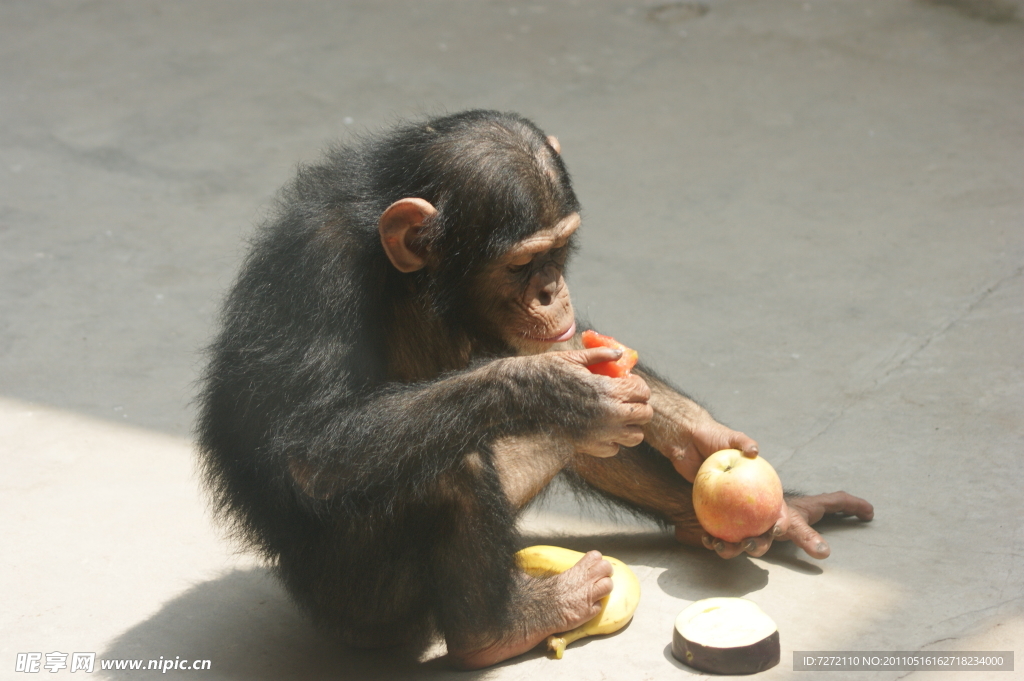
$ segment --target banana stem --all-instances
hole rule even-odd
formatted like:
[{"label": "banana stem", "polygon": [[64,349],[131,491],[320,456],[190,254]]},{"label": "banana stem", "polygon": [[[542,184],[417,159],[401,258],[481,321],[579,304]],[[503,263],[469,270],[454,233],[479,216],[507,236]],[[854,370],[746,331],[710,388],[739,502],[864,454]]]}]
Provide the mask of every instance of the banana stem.
[{"label": "banana stem", "polygon": [[547,642],[548,650],[553,651],[556,659],[562,659],[566,644],[565,639],[558,636],[552,635],[548,637]]},{"label": "banana stem", "polygon": [[548,649],[554,652],[556,659],[562,659],[563,654],[566,646],[577,640],[588,636],[589,634],[582,626],[565,633],[559,636],[553,635],[548,637],[547,641]]}]

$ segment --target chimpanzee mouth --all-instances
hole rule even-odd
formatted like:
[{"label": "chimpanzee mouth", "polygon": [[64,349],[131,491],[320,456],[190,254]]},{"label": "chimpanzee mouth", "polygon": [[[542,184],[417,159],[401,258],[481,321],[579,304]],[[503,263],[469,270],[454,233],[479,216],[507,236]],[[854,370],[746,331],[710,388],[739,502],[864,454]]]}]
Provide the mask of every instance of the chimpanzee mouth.
[{"label": "chimpanzee mouth", "polygon": [[567,329],[561,333],[549,338],[530,338],[530,340],[546,343],[555,343],[569,341],[575,334],[577,328],[574,320]]}]

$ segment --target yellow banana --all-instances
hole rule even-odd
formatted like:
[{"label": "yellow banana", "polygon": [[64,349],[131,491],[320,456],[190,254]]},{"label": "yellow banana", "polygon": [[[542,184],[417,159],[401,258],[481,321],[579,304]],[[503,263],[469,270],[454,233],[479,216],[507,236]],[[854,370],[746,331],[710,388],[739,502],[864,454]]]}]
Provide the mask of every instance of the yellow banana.
[{"label": "yellow banana", "polygon": [[[601,610],[594,618],[570,631],[557,635],[549,636],[547,640],[548,649],[554,652],[557,659],[561,659],[566,646],[576,640],[592,635],[610,634],[625,626],[631,619],[640,599],[640,583],[630,568],[617,559],[604,556],[613,566],[613,591],[601,600]],[[544,577],[560,573],[574,566],[585,555],[579,552],[554,546],[537,545],[523,549],[516,554],[518,564],[523,571],[534,577]]]}]

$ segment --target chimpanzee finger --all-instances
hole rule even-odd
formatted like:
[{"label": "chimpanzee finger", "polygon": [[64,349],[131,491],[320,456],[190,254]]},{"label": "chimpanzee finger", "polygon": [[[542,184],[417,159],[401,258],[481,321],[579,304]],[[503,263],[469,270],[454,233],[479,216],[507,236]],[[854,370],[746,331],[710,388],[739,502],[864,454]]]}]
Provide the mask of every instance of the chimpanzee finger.
[{"label": "chimpanzee finger", "polygon": [[822,559],[827,558],[830,553],[830,548],[823,538],[797,514],[793,516],[787,537],[813,558]]},{"label": "chimpanzee finger", "polygon": [[622,355],[623,351],[619,349],[602,346],[588,349],[578,349],[563,351],[556,353],[560,358],[583,367],[585,367],[602,362],[618,360]]},{"label": "chimpanzee finger", "polygon": [[791,510],[785,500],[780,508],[778,520],[770,532],[775,539],[783,536],[789,531],[791,523],[791,515],[795,515]]},{"label": "chimpanzee finger", "polygon": [[632,447],[640,444],[644,438],[644,432],[640,426],[632,425],[626,425],[614,438],[614,442],[627,447]]},{"label": "chimpanzee finger", "polygon": [[740,542],[742,550],[752,557],[759,557],[765,554],[771,546],[774,537],[771,531],[757,537],[748,538]]},{"label": "chimpanzee finger", "polygon": [[599,458],[608,458],[616,456],[620,450],[620,446],[617,442],[607,441],[589,441],[581,443],[577,447],[577,451],[583,454]]},{"label": "chimpanzee finger", "polygon": [[758,444],[752,438],[741,432],[733,432],[729,438],[729,444],[730,448],[740,450],[747,458],[756,458],[759,452]]},{"label": "chimpanzee finger", "polygon": [[643,425],[649,423],[653,418],[654,413],[653,409],[649,404],[643,403],[628,403],[623,406],[627,409],[624,420],[627,425]]},{"label": "chimpanzee finger", "polygon": [[640,426],[649,423],[652,419],[654,414],[653,409],[649,404],[637,402],[625,402],[618,400],[606,405],[608,412],[605,423],[609,427],[614,429],[623,426]]},{"label": "chimpanzee finger", "polygon": [[824,507],[824,513],[836,513],[848,516],[853,515],[866,522],[873,518],[873,506],[865,500],[842,491],[818,495]]},{"label": "chimpanzee finger", "polygon": [[602,384],[607,386],[608,395],[619,402],[628,403],[647,403],[651,395],[650,387],[641,377],[634,374],[630,374],[619,378],[608,378],[601,376],[609,383]]},{"label": "chimpanzee finger", "polygon": [[624,401],[633,402],[648,402],[651,396],[651,389],[645,380],[636,374],[631,374],[620,380],[624,386],[626,398]]},{"label": "chimpanzee finger", "polygon": [[730,543],[707,534],[702,537],[702,542],[706,548],[713,549],[722,559],[731,559],[743,553],[743,549],[740,543]]},{"label": "chimpanzee finger", "polygon": [[600,607],[600,600],[609,595],[613,589],[614,584],[611,577],[603,577],[594,583],[591,594],[594,604]]}]

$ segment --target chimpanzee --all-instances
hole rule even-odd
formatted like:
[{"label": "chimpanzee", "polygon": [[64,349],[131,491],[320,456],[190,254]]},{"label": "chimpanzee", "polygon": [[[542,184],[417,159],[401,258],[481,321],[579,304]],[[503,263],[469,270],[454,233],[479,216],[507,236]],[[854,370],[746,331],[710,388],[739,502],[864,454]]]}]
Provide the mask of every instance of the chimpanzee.
[{"label": "chimpanzee", "polygon": [[470,111],[400,126],[330,150],[321,162],[303,167],[280,195],[275,214],[260,230],[226,303],[203,382],[197,431],[203,471],[217,511],[240,538],[269,561],[295,599],[319,625],[353,647],[422,645],[434,634],[444,635],[453,664],[470,669],[487,666],[527,651],[552,633],[568,630],[597,614],[599,600],[611,590],[610,565],[594,550],[560,577],[529,579],[515,567],[517,513],[560,472],[591,491],[673,526],[679,540],[713,548],[724,556],[765,553],[773,538],[794,540],[812,556],[825,558],[829,548],[809,526],[828,512],[871,518],[871,504],[843,493],[789,499],[773,532],[731,545],[704,535],[693,514],[690,483],[703,457],[730,446],[756,457],[755,441],[716,422],[706,410],[643,368],[619,380],[592,374],[584,367],[620,356],[611,348],[582,349],[565,279],[565,267],[575,245],[581,210],[555,140],[519,115],[489,111]]}]

